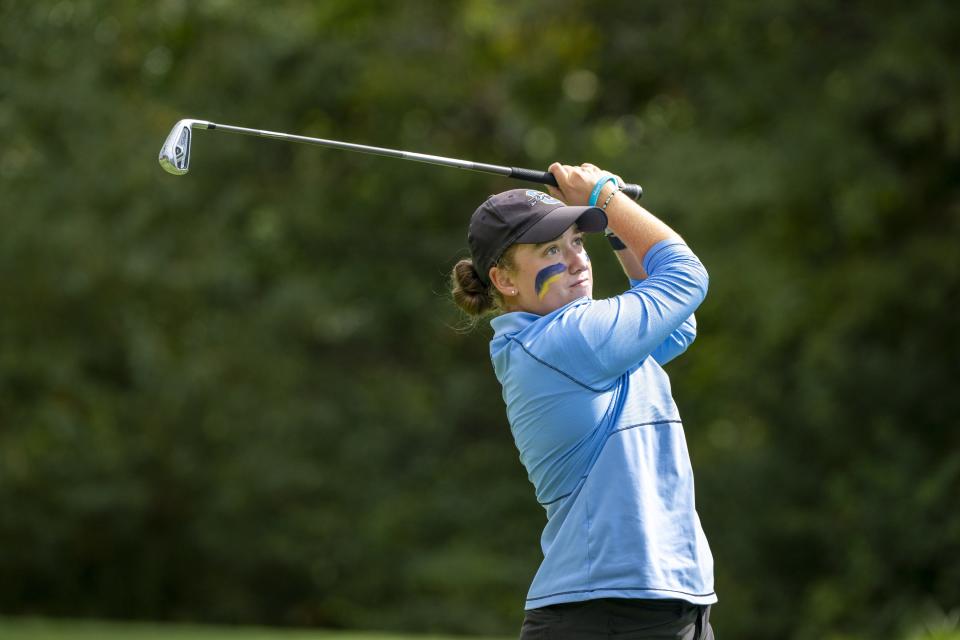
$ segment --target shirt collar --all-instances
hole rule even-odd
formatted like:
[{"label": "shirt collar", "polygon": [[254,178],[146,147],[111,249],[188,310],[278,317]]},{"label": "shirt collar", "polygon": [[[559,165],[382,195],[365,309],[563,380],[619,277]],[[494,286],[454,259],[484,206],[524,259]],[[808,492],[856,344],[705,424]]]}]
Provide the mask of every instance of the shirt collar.
[{"label": "shirt collar", "polygon": [[518,333],[540,319],[551,319],[571,308],[590,301],[588,297],[581,297],[555,310],[544,316],[524,311],[508,312],[494,318],[490,322],[494,332],[494,338],[500,337],[506,335]]}]

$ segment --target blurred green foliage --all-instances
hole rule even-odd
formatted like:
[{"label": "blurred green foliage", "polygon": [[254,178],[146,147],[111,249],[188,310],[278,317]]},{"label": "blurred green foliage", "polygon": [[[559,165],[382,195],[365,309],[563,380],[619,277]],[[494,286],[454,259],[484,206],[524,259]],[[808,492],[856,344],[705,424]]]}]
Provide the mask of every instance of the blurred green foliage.
[{"label": "blurred green foliage", "polygon": [[[646,187],[645,204],[682,232],[712,273],[697,344],[669,368],[693,455],[701,516],[717,560],[717,633],[736,638],[873,638],[912,633],[929,607],[948,611],[960,604],[959,316],[960,286],[960,8],[949,2],[716,1],[687,3],[563,0],[548,2],[245,2],[225,0],[130,2],[0,0],[0,543],[0,611],[8,613],[480,633],[515,633],[528,583],[539,561],[538,535],[544,520],[514,451],[488,357],[486,327],[469,335],[446,295],[446,273],[465,250],[465,221],[484,196],[516,184],[469,172],[202,131],[195,134],[191,174],[177,179],[160,170],[155,155],[175,120],[191,117],[517,166],[592,161]],[[615,295],[625,284],[601,239],[591,239],[600,295]]]}]

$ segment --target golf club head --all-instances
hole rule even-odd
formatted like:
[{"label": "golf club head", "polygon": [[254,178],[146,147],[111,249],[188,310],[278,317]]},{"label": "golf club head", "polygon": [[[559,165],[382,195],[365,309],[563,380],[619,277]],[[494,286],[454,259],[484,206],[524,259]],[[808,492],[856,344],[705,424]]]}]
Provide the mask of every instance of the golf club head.
[{"label": "golf club head", "polygon": [[208,122],[199,120],[185,119],[177,122],[168,135],[159,153],[159,162],[162,168],[173,175],[182,175],[188,172],[189,166],[193,127],[208,128]]}]

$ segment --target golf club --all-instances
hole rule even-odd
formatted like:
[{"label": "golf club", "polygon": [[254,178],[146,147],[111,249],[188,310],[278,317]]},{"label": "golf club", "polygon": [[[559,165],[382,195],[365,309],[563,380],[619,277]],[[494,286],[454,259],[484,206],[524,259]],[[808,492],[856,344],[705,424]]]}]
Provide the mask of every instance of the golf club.
[{"label": "golf club", "polygon": [[[165,140],[159,155],[159,164],[168,172],[175,175],[185,175],[189,169],[193,129],[207,129],[316,145],[326,147],[397,158],[494,174],[526,181],[557,186],[556,180],[552,173],[521,168],[494,165],[418,153],[290,134],[221,124],[195,119],[184,119],[177,122]],[[636,184],[625,184],[620,186],[624,193],[636,201],[642,196],[642,188]]]}]

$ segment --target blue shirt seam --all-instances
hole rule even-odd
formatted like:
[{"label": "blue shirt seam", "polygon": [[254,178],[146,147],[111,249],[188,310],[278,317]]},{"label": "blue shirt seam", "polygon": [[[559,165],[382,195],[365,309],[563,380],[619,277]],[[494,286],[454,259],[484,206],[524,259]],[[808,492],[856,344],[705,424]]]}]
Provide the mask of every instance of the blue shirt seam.
[{"label": "blue shirt seam", "polygon": [[[603,446],[601,448],[605,447],[607,442],[614,434],[635,428],[646,426],[651,426],[661,424],[668,424],[673,423],[682,424],[682,420],[676,419],[665,419],[642,423],[638,423],[618,428],[612,431],[605,437]],[[545,507],[572,495],[577,490],[575,489],[568,493],[546,502],[537,501],[541,506]],[[588,476],[584,474],[578,481],[578,485]]]},{"label": "blue shirt seam", "polygon": [[696,593],[664,588],[652,587],[612,587],[608,588],[597,588],[578,590],[573,590],[553,593],[548,595],[526,598],[527,602],[559,596],[580,593],[587,593],[603,591],[651,591],[675,593],[696,597],[707,597],[716,595],[715,591],[704,593]]},{"label": "blue shirt seam", "polygon": [[565,377],[576,384],[594,393],[602,393],[608,391],[611,385],[606,388],[594,388],[580,381],[558,367],[550,364],[539,358],[529,351],[524,344],[520,340],[513,336],[505,336],[507,340],[514,342],[530,357],[542,365],[551,369]]},{"label": "blue shirt seam", "polygon": [[[585,500],[585,506],[586,520],[585,524],[586,542],[585,552],[586,566],[586,574],[588,582],[593,582],[592,572],[591,547],[590,541],[591,537],[592,518],[590,507],[590,500]],[[601,451],[605,446],[608,439],[605,439]]]},{"label": "blue shirt seam", "polygon": [[678,419],[662,419],[643,423],[639,423],[615,429],[608,434],[606,439],[609,439],[614,434],[634,428],[645,426],[651,426],[660,424],[677,423],[682,423],[682,420]]}]

